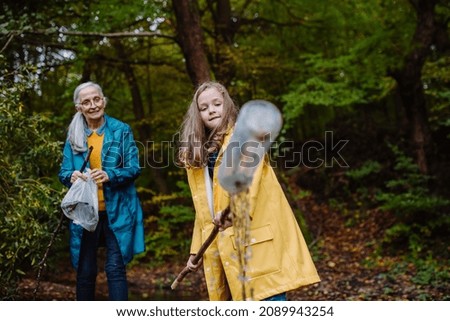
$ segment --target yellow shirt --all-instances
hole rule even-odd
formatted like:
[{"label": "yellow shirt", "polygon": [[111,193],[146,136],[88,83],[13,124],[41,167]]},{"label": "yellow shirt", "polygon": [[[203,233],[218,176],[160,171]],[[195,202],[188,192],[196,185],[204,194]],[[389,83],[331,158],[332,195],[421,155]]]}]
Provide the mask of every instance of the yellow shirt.
[{"label": "yellow shirt", "polygon": [[[104,134],[98,135],[95,131],[87,138],[88,146],[93,146],[92,152],[90,156],[90,166],[91,170],[96,169],[102,169],[101,156]],[[98,184],[98,195],[99,211],[105,211],[106,209],[104,197],[102,184]]]}]

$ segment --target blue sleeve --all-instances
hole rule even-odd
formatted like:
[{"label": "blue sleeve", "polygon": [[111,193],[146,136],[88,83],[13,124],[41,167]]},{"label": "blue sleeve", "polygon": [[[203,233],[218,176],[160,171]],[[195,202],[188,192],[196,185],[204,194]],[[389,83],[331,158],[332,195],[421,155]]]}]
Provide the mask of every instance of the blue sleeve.
[{"label": "blue sleeve", "polygon": [[71,148],[70,143],[66,141],[64,146],[63,153],[63,157],[60,170],[58,176],[61,183],[70,188],[71,184],[72,185],[70,181],[72,173],[74,172],[75,168],[73,160],[73,152]]}]

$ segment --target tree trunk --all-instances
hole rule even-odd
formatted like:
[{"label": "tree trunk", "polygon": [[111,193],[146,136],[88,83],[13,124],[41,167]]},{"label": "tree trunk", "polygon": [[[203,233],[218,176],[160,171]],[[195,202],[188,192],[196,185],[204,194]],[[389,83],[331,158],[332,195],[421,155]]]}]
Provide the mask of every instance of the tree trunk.
[{"label": "tree trunk", "polygon": [[91,64],[89,60],[85,60],[83,65],[82,74],[81,78],[80,83],[84,83],[90,81],[91,79],[92,70],[91,69]]},{"label": "tree trunk", "polygon": [[203,32],[201,28],[200,17],[197,0],[173,0],[173,7],[177,22],[177,40],[182,50],[186,62],[186,66],[188,74],[191,79],[192,83],[196,86],[211,79],[210,74],[210,69],[207,58],[203,36]]},{"label": "tree trunk", "polygon": [[144,166],[150,166],[151,173],[159,192],[165,194],[169,193],[169,189],[167,185],[167,180],[163,172],[155,162],[153,155],[148,149],[151,145],[146,143],[152,140],[151,139],[152,135],[150,126],[144,121],[146,116],[138,82],[135,75],[134,70],[130,63],[128,61],[125,48],[120,41],[115,41],[113,44],[120,60],[123,61],[121,68],[124,73],[129,86],[132,98],[133,110],[138,126],[137,126],[139,141],[143,144],[146,162],[145,162]]},{"label": "tree trunk", "polygon": [[426,105],[425,95],[422,82],[422,69],[430,52],[430,48],[434,39],[436,31],[435,12],[436,0],[418,0],[415,5],[417,20],[416,29],[412,41],[412,48],[410,53],[405,57],[404,64],[401,70],[394,72],[394,77],[398,84],[398,89],[408,120],[408,130],[414,151],[417,163],[422,173],[428,173],[427,151],[430,143],[430,135]]},{"label": "tree trunk", "polygon": [[236,29],[232,21],[232,14],[230,0],[208,0],[208,7],[213,17],[215,29],[214,37],[215,45],[214,44],[215,51],[212,59],[212,68],[216,76],[225,86],[229,85],[236,74],[236,64],[234,60],[233,46]]}]

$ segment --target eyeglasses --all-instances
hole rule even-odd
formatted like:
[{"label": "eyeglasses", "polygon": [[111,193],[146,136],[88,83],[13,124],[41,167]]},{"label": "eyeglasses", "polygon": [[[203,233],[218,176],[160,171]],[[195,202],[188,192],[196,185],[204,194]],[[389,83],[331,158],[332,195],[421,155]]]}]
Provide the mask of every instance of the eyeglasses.
[{"label": "eyeglasses", "polygon": [[104,99],[104,97],[95,96],[95,97],[91,99],[87,99],[78,104],[79,105],[83,106],[85,108],[90,108],[94,105],[98,107],[103,103]]}]

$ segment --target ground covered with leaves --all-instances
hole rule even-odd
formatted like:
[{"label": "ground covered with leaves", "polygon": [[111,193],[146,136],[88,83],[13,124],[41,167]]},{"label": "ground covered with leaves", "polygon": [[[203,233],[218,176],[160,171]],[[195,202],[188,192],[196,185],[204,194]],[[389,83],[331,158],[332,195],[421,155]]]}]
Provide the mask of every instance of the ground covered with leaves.
[{"label": "ground covered with leaves", "polygon": [[[317,269],[321,278],[321,282],[288,293],[289,300],[407,300],[449,300],[450,287],[449,283],[418,282],[418,272],[414,264],[408,263],[400,256],[378,254],[378,245],[383,235],[384,230],[392,224],[393,218],[391,214],[375,210],[369,211],[359,220],[348,221],[341,213],[331,210],[327,205],[316,202],[312,197],[302,201],[302,208],[309,228],[314,236],[311,246]],[[203,272],[189,273],[174,291],[170,286],[182,268],[187,258],[180,256],[180,261],[153,268],[137,265],[130,267],[128,273],[130,300],[157,300],[161,301],[194,300],[208,300]],[[62,262],[61,267],[44,272],[37,291],[35,278],[32,274],[20,283],[18,299],[23,300],[75,300],[75,275],[68,262]],[[104,273],[100,272],[97,285],[98,299],[107,300],[107,285]]]}]

